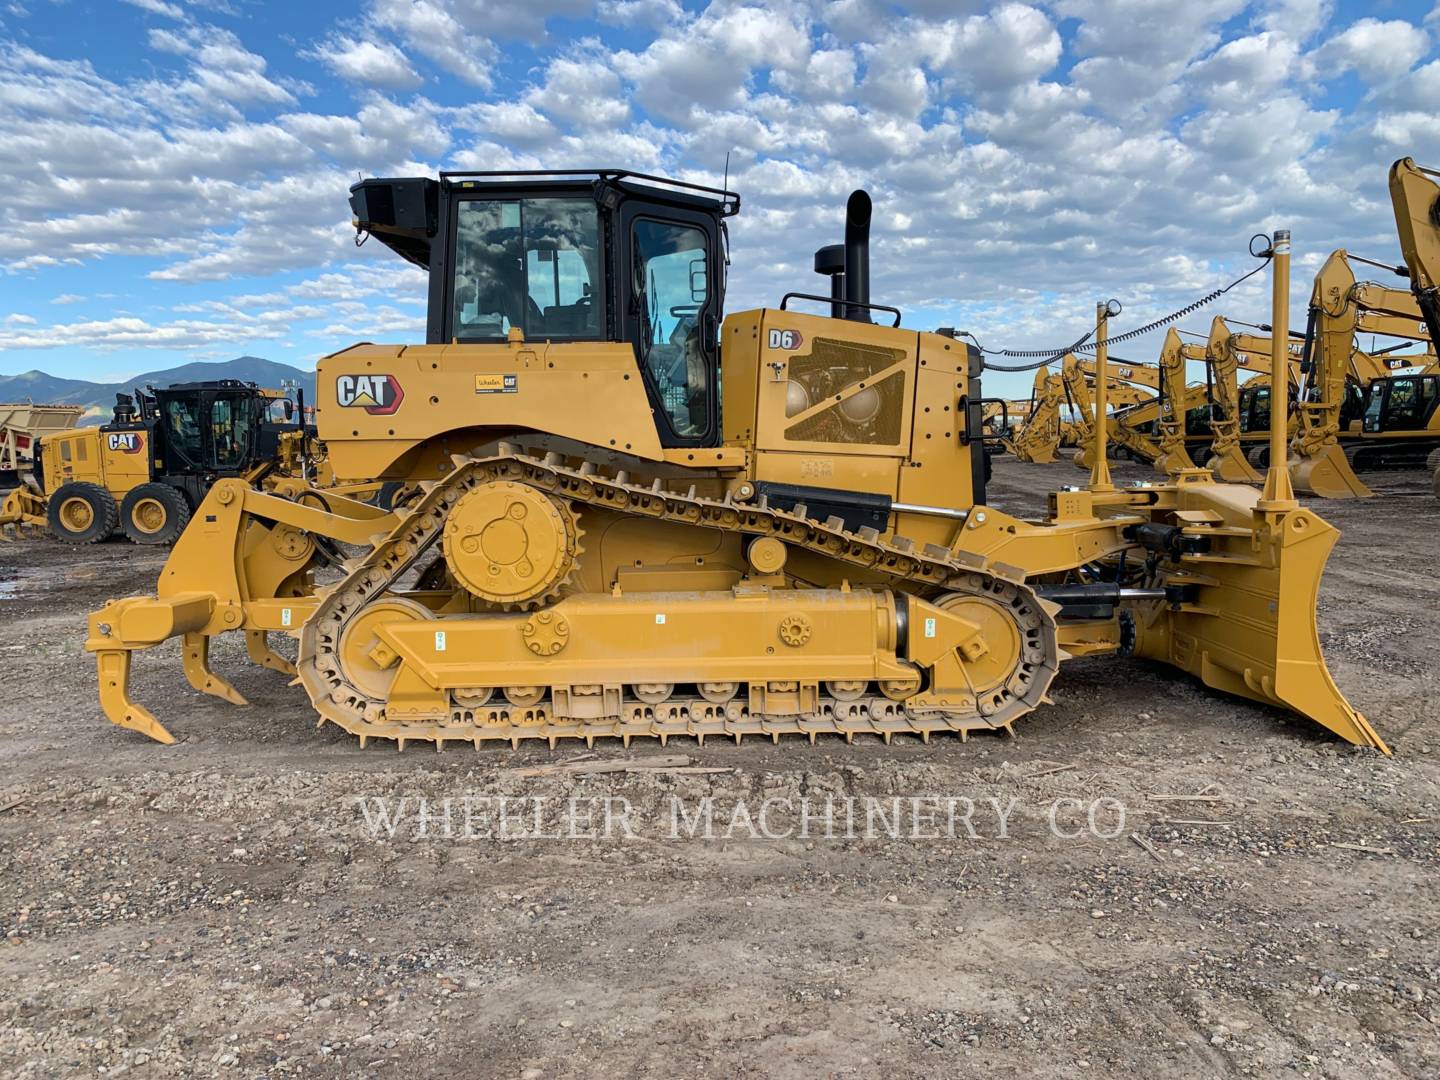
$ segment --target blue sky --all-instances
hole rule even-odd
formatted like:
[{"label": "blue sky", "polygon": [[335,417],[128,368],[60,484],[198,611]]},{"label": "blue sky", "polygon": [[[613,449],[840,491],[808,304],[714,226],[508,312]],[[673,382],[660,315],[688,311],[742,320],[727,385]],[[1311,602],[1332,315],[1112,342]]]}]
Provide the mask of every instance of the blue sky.
[{"label": "blue sky", "polygon": [[[746,206],[734,226],[730,310],[774,302],[785,289],[816,289],[809,253],[838,236],[845,194],[863,185],[876,197],[874,298],[906,308],[908,325],[969,328],[989,346],[1042,347],[1073,339],[1101,297],[1125,302],[1118,331],[1168,312],[1248,268],[1248,236],[1284,224],[1296,233],[1296,318],[1312,272],[1334,247],[1397,260],[1384,170],[1399,155],[1440,166],[1440,15],[1431,3],[1196,0],[1061,0],[983,4],[952,0],[743,3],[660,0],[365,0],[276,4],[254,0],[0,0],[0,374],[38,368],[69,377],[109,379],[186,362],[255,354],[304,366],[352,341],[423,338],[423,277],[377,244],[354,248],[346,190],[356,175],[414,175],[450,168],[621,166],[717,183],[726,157]],[[1267,318],[1268,285],[1260,277],[1185,324],[1202,331],[1214,311],[1256,321]],[[1154,359],[1159,337],[1126,345],[1129,358]],[[991,384],[1015,391],[1022,377]]]}]

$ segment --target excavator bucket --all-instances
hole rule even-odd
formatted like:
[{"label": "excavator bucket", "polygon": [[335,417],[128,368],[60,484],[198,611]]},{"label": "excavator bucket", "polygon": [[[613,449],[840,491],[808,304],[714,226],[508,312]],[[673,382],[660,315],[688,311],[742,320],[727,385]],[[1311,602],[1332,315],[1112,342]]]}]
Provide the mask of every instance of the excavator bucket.
[{"label": "excavator bucket", "polygon": [[1263,478],[1247,460],[1238,443],[1227,447],[1224,452],[1212,455],[1206,466],[1222,481],[1232,483],[1260,484]]},{"label": "excavator bucket", "polygon": [[1290,463],[1292,482],[1297,493],[1308,494],[1328,499],[1371,498],[1374,494],[1358,477],[1341,447],[1333,441],[1317,455],[1293,458]]},{"label": "excavator bucket", "polygon": [[1180,556],[1185,572],[1170,583],[1194,585],[1194,601],[1154,611],[1151,623],[1141,627],[1136,651],[1187,670],[1213,688],[1287,709],[1308,718],[1351,743],[1390,752],[1376,730],[1342,695],[1324,662],[1315,616],[1321,576],[1340,532],[1304,507],[1266,513],[1255,488],[1205,482],[1179,483],[1177,520],[1211,524],[1209,548]]},{"label": "excavator bucket", "polygon": [[1196,467],[1184,443],[1183,437],[1177,438],[1163,437],[1159,446],[1160,452],[1151,467],[1158,473],[1173,477],[1185,470],[1192,470]]}]

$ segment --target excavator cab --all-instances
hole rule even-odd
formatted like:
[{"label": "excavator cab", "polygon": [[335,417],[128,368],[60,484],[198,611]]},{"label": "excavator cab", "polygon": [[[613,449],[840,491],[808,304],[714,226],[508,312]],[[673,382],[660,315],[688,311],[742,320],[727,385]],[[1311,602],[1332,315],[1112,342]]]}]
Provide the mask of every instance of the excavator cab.
[{"label": "excavator cab", "polygon": [[1440,375],[1418,374],[1391,377],[1373,382],[1363,416],[1363,430],[1367,433],[1423,430],[1427,428],[1440,403]]},{"label": "excavator cab", "polygon": [[430,273],[427,344],[504,344],[516,330],[528,342],[626,342],[633,347],[664,447],[711,447],[721,444],[718,332],[723,309],[727,241],[724,219],[739,211],[738,194],[619,170],[596,173],[442,173],[439,178],[369,179],[352,186],[350,200],[356,226]]}]

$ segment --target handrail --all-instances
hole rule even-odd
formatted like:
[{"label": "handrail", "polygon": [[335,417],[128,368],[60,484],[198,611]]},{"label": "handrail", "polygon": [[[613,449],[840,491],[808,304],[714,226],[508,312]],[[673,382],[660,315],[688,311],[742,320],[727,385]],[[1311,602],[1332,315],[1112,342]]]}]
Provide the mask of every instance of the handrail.
[{"label": "handrail", "polygon": [[889,312],[894,315],[895,320],[892,326],[899,327],[902,315],[900,309],[892,306],[839,299],[826,295],[810,294],[798,292],[787,292],[782,298],[779,306],[780,310],[787,310],[786,306],[788,301],[793,298],[819,302],[829,305],[833,304],[843,307],[850,307]]}]

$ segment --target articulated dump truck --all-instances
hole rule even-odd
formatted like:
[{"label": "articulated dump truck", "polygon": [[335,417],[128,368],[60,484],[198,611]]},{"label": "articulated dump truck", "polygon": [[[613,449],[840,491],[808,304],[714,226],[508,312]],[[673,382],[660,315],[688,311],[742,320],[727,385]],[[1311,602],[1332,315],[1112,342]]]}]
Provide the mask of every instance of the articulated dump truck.
[{"label": "articulated dump truck", "polygon": [[[239,704],[244,699],[208,662],[212,637],[243,632],[252,661],[294,676],[320,718],[366,741],[465,742],[693,736],[917,735],[1004,730],[1042,704],[1067,658],[1101,654],[1162,660],[1217,689],[1306,716],[1350,742],[1386,750],[1381,738],[1335,687],[1320,652],[1315,620],[1317,586],[1338,532],[1299,504],[1186,469],[1168,482],[1118,489],[1107,483],[1052,494],[1044,520],[1022,520],[985,503],[981,353],[951,333],[902,328],[900,311],[869,300],[869,196],[857,191],[847,203],[844,241],[816,254],[828,291],[788,294],[774,307],[724,314],[728,218],[740,209],[736,193],[617,170],[595,173],[447,173],[438,178],[366,179],[350,189],[355,226],[430,273],[426,345],[356,345],[319,362],[317,425],[337,478],[401,483],[411,495],[388,510],[325,492],[269,493],[229,478],[215,483],[172,551],[154,595],[114,600],[90,617],[87,648],[97,656],[101,705],[111,721],[169,743],[173,736],[127,689],[133,654],[177,637],[191,686]],[[275,631],[299,638],[294,665],[270,647]]]}]

